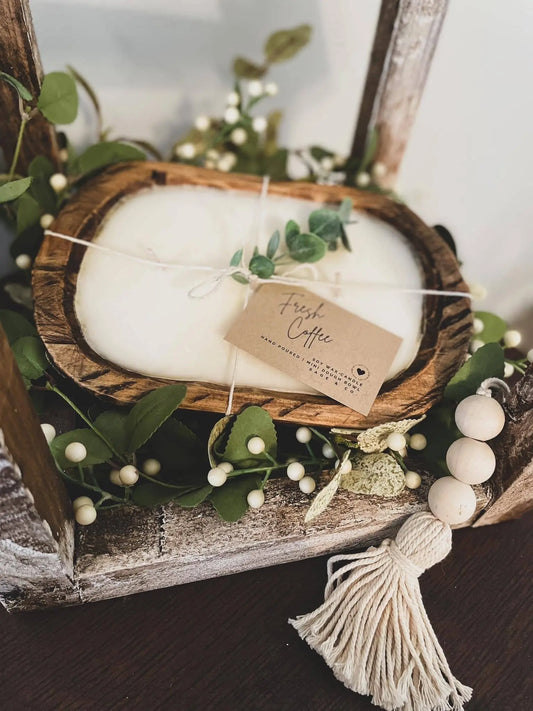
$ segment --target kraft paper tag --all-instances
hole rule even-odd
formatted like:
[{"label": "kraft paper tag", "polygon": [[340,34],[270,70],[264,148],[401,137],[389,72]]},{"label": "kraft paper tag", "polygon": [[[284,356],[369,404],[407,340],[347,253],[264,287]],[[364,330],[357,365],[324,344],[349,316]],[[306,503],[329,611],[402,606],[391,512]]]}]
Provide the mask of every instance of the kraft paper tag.
[{"label": "kraft paper tag", "polygon": [[239,348],[364,415],[368,414],[402,341],[399,337],[303,288],[276,284],[262,286],[254,292],[247,307],[228,332],[225,339]]}]

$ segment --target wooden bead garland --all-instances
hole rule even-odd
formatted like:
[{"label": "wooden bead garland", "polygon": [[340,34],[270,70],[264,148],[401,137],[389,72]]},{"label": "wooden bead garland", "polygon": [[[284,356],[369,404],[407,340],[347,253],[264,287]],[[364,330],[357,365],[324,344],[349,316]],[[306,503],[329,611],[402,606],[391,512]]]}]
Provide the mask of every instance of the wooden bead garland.
[{"label": "wooden bead garland", "polygon": [[505,423],[505,414],[499,402],[492,398],[491,387],[497,387],[507,390],[507,384],[495,378],[490,378],[481,384],[476,394],[467,397],[458,404],[455,413],[455,421],[458,428],[465,436],[453,442],[448,449],[445,460],[452,476],[444,477],[438,480],[431,486],[428,496],[428,504],[431,511],[436,518],[451,525],[456,525],[466,522],[474,514],[476,498],[473,489],[468,485],[486,482],[494,472],[496,464],[494,454],[485,440],[492,439],[502,431]]},{"label": "wooden bead garland", "polygon": [[502,406],[492,397],[490,388],[497,387],[508,392],[508,386],[500,379],[490,378],[481,384],[476,394],[468,397],[456,406],[455,421],[464,437],[452,443],[447,452],[447,462],[453,476],[442,477],[431,486],[428,496],[429,512],[418,512],[405,521],[395,539],[385,539],[379,547],[355,554],[334,556],[328,562],[328,580],[322,605],[314,611],[290,621],[304,640],[323,657],[334,673],[349,689],[372,697],[372,702],[388,710],[416,711],[463,710],[473,691],[454,677],[424,609],[418,578],[424,570],[444,558],[451,549],[451,526],[466,522],[475,513],[476,497],[470,484],[487,480],[494,473],[495,456],[484,440],[497,436],[503,428],[505,416]]}]

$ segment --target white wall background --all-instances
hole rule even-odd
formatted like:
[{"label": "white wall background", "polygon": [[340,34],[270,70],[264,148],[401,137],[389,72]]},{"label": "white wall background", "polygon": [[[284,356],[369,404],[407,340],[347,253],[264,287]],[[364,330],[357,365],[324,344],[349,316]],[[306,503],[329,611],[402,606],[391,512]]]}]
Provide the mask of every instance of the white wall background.
[{"label": "white wall background", "polygon": [[[62,69],[67,62],[75,66],[98,90],[107,123],[119,134],[147,137],[165,150],[198,113],[220,114],[231,80],[230,61],[237,52],[258,59],[261,44],[269,32],[308,21],[316,29],[311,46],[289,63],[281,65],[271,73],[282,89],[270,106],[286,108],[282,139],[294,147],[318,143],[346,153],[350,144],[380,1],[377,0],[143,0],[32,0],[31,5],[45,70]],[[450,228],[459,245],[466,278],[483,283],[490,291],[483,308],[493,308],[517,323],[523,322],[533,307],[533,143],[531,139],[533,100],[530,83],[533,54],[533,3],[529,0],[452,0],[402,170],[398,190],[428,223],[442,222]],[[85,105],[77,122],[68,133],[79,145],[91,140],[93,127],[89,105]]]}]

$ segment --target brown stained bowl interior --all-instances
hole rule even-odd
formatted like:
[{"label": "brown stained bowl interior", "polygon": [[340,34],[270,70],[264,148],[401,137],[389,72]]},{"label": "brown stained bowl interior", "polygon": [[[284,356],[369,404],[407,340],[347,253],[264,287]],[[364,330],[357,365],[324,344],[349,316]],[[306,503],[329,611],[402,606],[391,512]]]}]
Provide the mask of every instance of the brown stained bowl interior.
[{"label": "brown stained bowl interior", "polygon": [[[440,399],[445,385],[463,362],[467,352],[472,323],[470,304],[468,298],[428,295],[424,297],[421,340],[418,353],[408,369],[384,384],[368,416],[363,416],[327,397],[240,387],[235,390],[233,411],[237,412],[248,404],[262,405],[276,420],[328,426],[366,428],[383,422],[421,415]],[[104,359],[92,350],[86,342],[75,314],[74,305],[77,278],[85,247],[46,236],[34,266],[33,277],[36,322],[40,334],[56,366],[79,385],[118,404],[132,403],[153,389],[166,385],[170,381],[132,373]],[[53,226],[54,230],[88,241],[93,239],[109,211],[123,198],[154,185],[192,185],[221,189],[260,192],[262,181],[257,177],[222,173],[170,163],[139,162],[114,166],[84,186],[59,214]],[[268,194],[327,203],[338,203],[345,197],[352,198],[354,207],[390,224],[404,236],[411,246],[424,276],[424,289],[467,291],[456,258],[440,236],[406,207],[377,194],[339,186],[296,183],[270,183]],[[187,393],[182,408],[219,412],[225,412],[229,387],[213,383],[187,382]]]}]

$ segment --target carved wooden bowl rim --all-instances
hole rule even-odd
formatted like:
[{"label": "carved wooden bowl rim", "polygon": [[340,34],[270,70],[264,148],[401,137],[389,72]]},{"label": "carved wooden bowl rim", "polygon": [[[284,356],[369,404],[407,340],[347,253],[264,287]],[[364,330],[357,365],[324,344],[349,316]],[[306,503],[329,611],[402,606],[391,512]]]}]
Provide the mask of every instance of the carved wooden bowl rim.
[{"label": "carved wooden bowl rim", "polygon": [[[428,295],[424,297],[420,347],[410,367],[383,385],[369,415],[365,417],[326,397],[245,387],[236,387],[233,412],[237,412],[246,405],[254,404],[262,406],[277,420],[328,426],[366,428],[383,422],[421,415],[439,400],[446,383],[465,360],[473,321],[469,301],[466,297],[448,297]],[[85,340],[75,314],[74,301],[78,274],[85,247],[47,236],[34,264],[33,281],[37,328],[55,365],[67,376],[83,387],[118,404],[130,403],[156,388],[168,384],[169,380],[136,374],[106,360],[92,350]],[[114,166],[82,187],[56,218],[53,229],[84,240],[92,240],[109,211],[124,197],[155,185],[184,185],[260,192],[262,181],[257,177],[216,172],[172,163],[139,162]],[[387,222],[398,230],[409,243],[424,275],[424,287],[428,289],[467,291],[456,257],[438,234],[405,206],[378,194],[340,186],[297,183],[270,183],[269,194],[327,203],[338,203],[345,197],[351,197],[355,208]],[[213,383],[187,382],[187,395],[181,407],[188,409],[225,412],[229,387]]]}]

